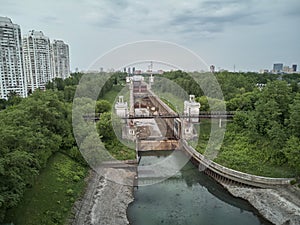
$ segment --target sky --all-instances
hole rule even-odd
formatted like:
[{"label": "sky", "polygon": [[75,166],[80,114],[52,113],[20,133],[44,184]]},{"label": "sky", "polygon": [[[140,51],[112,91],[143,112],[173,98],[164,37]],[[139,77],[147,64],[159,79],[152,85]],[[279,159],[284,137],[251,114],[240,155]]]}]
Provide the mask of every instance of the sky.
[{"label": "sky", "polygon": [[93,61],[113,48],[128,43],[145,40],[160,40],[175,43],[189,49],[197,54],[209,65],[213,64],[218,69],[242,71],[258,71],[262,69],[272,69],[273,63],[282,63],[286,65],[298,64],[298,71],[300,66],[300,0],[294,0],[150,0],[28,0],[0,0],[0,16],[7,16],[15,23],[21,26],[22,36],[30,30],[40,30],[51,39],[61,39],[70,45],[71,70],[87,70]]}]

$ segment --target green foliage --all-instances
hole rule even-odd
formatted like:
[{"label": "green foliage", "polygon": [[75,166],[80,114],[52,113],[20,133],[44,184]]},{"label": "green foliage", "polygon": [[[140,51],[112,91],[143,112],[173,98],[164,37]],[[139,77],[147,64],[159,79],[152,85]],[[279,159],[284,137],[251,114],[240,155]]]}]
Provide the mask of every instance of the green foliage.
[{"label": "green foliage", "polygon": [[18,95],[16,92],[10,92],[8,95],[8,99],[6,103],[7,106],[11,106],[19,104],[22,100],[23,99],[19,96]]},{"label": "green foliage", "polygon": [[60,100],[57,94],[52,91],[36,91],[29,97],[19,102],[19,103],[4,110],[0,114],[0,123],[1,127],[0,134],[0,156],[1,154],[0,167],[4,169],[0,174],[0,195],[4,197],[5,204],[0,207],[0,211],[4,211],[8,208],[17,205],[21,198],[26,187],[32,184],[40,168],[45,166],[49,157],[55,152],[59,150],[69,148],[74,142],[72,135],[71,122],[69,117],[70,109],[66,104]]},{"label": "green foliage", "polygon": [[[83,73],[73,73],[70,78],[64,80],[57,78],[47,84],[46,91],[36,91],[27,98],[23,99],[12,93],[9,97],[8,101],[2,99],[0,105],[0,177],[0,221],[1,223],[7,209],[18,206],[21,211],[28,208],[29,203],[23,201],[26,201],[26,189],[32,187],[36,187],[35,192],[39,192],[45,189],[45,186],[41,187],[36,181],[44,176],[37,175],[48,168],[47,164],[52,155],[61,152],[65,155],[61,159],[68,156],[81,165],[77,168],[73,168],[73,163],[69,160],[65,160],[64,164],[56,163],[52,165],[56,171],[56,177],[52,177],[52,172],[46,176],[55,184],[60,182],[65,186],[55,189],[50,185],[46,189],[51,192],[44,196],[48,197],[53,194],[61,196],[60,193],[66,195],[66,191],[69,187],[75,191],[71,198],[67,199],[63,197],[52,202],[53,206],[58,204],[65,207],[59,212],[69,211],[70,207],[76,198],[78,191],[73,185],[83,185],[82,181],[86,173],[84,169],[78,169],[87,165],[76,145],[72,128],[72,104],[77,86],[82,78]],[[18,224],[61,224],[60,221],[67,215],[64,213],[59,213],[58,209],[49,209],[38,215],[38,211],[35,207],[35,211],[30,211],[31,217],[39,217],[39,219],[33,219],[34,223],[28,223],[18,220]],[[87,129],[88,132],[82,134],[82,146],[89,151],[88,157],[96,158],[94,152],[98,153],[98,145],[94,145],[99,141],[99,136],[95,133],[92,137],[88,126],[84,125],[80,129]],[[103,94],[110,90],[116,85],[121,86],[125,81],[125,74],[121,73],[114,73],[105,85]],[[98,107],[99,112],[110,111],[110,105],[107,101],[99,100]],[[94,107],[90,98],[80,99],[84,104],[82,111],[84,113],[84,107]],[[87,94],[91,94],[96,90],[91,90],[87,84],[80,89],[87,90]],[[95,75],[86,77],[93,83],[95,79]],[[83,118],[77,118],[75,114],[75,121],[81,121]],[[101,78],[106,79],[108,75],[103,74]],[[49,215],[46,219],[38,216]],[[18,219],[23,217],[21,212]],[[29,196],[33,194],[29,189]],[[25,191],[25,196],[23,200],[22,199]],[[9,218],[14,218],[14,216],[9,216]],[[68,207],[64,206],[68,203]]]},{"label": "green foliage", "polygon": [[80,181],[80,176],[76,175],[73,176],[73,181],[76,182]]},{"label": "green foliage", "polygon": [[256,89],[252,92],[247,92],[242,94],[238,94],[233,98],[226,102],[226,106],[228,111],[250,111],[254,109],[255,107],[254,105],[257,100],[259,97],[259,93],[257,89]]},{"label": "green foliage", "polygon": [[0,114],[0,157],[0,200],[4,202],[0,204],[0,222],[7,208],[14,207],[19,204],[25,190],[33,185],[40,170],[46,166],[48,160],[55,152],[62,151],[83,163],[84,161],[77,148],[73,149],[75,142],[73,135],[71,121],[71,103],[75,90],[75,86],[79,81],[79,75],[76,75],[63,81],[58,79],[53,82],[48,84],[50,90],[44,91],[37,90],[27,98],[22,99],[15,95],[10,96],[6,104],[6,109],[2,110]]},{"label": "green foliage", "polygon": [[124,145],[117,139],[112,139],[114,140],[107,141],[105,142],[105,146],[106,148],[113,157],[118,160],[122,160],[135,159],[136,155],[135,149],[131,148],[128,147]]},{"label": "green foliage", "polygon": [[[111,114],[110,112],[106,112],[102,114],[101,115],[100,120],[98,121],[96,125],[98,133],[105,145],[105,147],[113,157],[119,160],[134,159],[135,157],[135,150],[127,147],[121,143],[118,139],[115,134],[115,132],[112,126],[112,121]],[[99,147],[97,147],[97,153],[95,153],[91,154],[94,160],[96,155],[100,155],[102,154],[98,152]],[[94,148],[90,147],[89,146],[89,151]],[[95,143],[95,141],[91,142],[88,143]]]},{"label": "green foliage", "polygon": [[[192,77],[188,75],[188,73],[178,70],[179,71],[174,71],[166,72],[162,75],[163,77],[169,79],[173,81],[186,91],[188,94],[192,94],[196,96],[202,96],[203,94],[202,90],[201,89]],[[176,89],[170,91],[170,87],[166,87],[169,88],[169,90],[168,91],[172,93],[176,93]]]},{"label": "green foliage", "polygon": [[7,104],[7,101],[4,99],[0,99],[0,111],[6,108]]},{"label": "green foliage", "polygon": [[[224,141],[219,155],[216,160],[222,164],[235,169],[259,175],[279,177],[286,176],[290,177],[300,175],[299,167],[300,163],[298,158],[299,152],[300,124],[300,104],[299,85],[300,78],[299,74],[282,76],[282,81],[278,81],[279,75],[273,74],[241,73],[231,73],[226,71],[217,73],[215,75],[221,87],[226,103],[227,111],[237,111],[232,123],[228,124]],[[205,111],[214,110],[210,107],[218,108],[219,102],[212,99],[208,96],[203,96],[203,93],[191,84],[192,79],[186,73],[179,71],[173,71],[161,75],[176,82],[189,93],[196,94],[196,99],[201,105],[201,111]],[[211,74],[206,73],[202,74],[196,73],[192,73],[202,85],[207,86],[213,92],[217,89],[208,82],[208,78]],[[204,124],[200,125],[200,137],[197,148],[198,151],[204,152],[208,139],[210,131],[206,135],[202,133]],[[257,82],[266,85],[260,90],[256,87]]]},{"label": "green foliage", "polygon": [[298,174],[300,174],[300,142],[299,138],[295,137],[296,136],[291,136],[286,143],[286,145],[283,149],[283,151],[288,160],[288,164],[297,171]]},{"label": "green foliage", "polygon": [[104,96],[100,99],[102,99],[107,101],[111,103],[109,104],[113,104],[116,98],[118,93],[125,87],[121,85],[114,85],[109,91],[102,95]]},{"label": "green foliage", "polygon": [[197,96],[196,101],[200,103],[200,107],[201,111],[204,111],[209,112],[210,110],[210,108],[208,100],[206,96],[200,96],[202,97],[198,97]]},{"label": "green foliage", "polygon": [[[40,224],[65,224],[67,219],[71,212],[75,199],[80,196],[85,185],[84,177],[87,175],[87,168],[83,166],[64,154],[57,153],[49,159],[46,168],[41,171],[31,188],[27,189],[25,192],[21,202],[17,206],[10,209],[8,211],[4,222],[12,222],[19,225]],[[84,175],[75,183],[72,179],[80,173]]]},{"label": "green foliage", "polygon": [[290,183],[292,185],[294,185],[298,182],[295,180],[291,180]]},{"label": "green foliage", "polygon": [[[105,97],[106,93],[110,92],[115,86],[119,86],[119,87],[125,84],[125,80],[126,80],[127,73],[119,72],[115,72],[117,73],[112,74],[101,89],[99,96],[99,99],[105,99]],[[112,103],[111,100],[110,102]]]},{"label": "green foliage", "polygon": [[74,190],[72,189],[68,189],[67,188],[66,195],[71,196],[74,194]]},{"label": "green foliage", "polygon": [[289,125],[291,135],[292,135],[296,136],[300,138],[300,93],[298,93],[295,97],[292,103],[292,104],[289,105],[289,110],[290,116],[288,122],[288,127]]},{"label": "green foliage", "polygon": [[107,112],[103,113],[102,113],[99,121],[96,126],[99,134],[102,138],[104,140],[110,140],[115,139],[115,134],[112,126],[112,122],[111,113]]},{"label": "green foliage", "polygon": [[98,100],[96,103],[96,107],[95,111],[96,113],[100,113],[109,112],[111,109],[111,105],[108,101],[104,100]]}]

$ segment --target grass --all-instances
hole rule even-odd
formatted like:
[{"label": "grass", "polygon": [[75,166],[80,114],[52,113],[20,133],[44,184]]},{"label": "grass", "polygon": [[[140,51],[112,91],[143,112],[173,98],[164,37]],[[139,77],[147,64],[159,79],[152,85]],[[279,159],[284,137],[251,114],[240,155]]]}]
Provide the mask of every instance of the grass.
[{"label": "grass", "polygon": [[189,100],[187,99],[182,99],[178,97],[173,95],[172,93],[165,92],[163,93],[159,93],[158,95],[161,99],[163,101],[172,109],[176,112],[181,113],[183,113],[184,105],[184,101],[182,100]]},{"label": "grass", "polygon": [[[105,141],[105,146],[113,157],[118,160],[122,160],[135,159],[136,157],[135,146],[132,142],[124,140],[123,139],[123,143],[119,140],[116,138],[111,139],[113,140],[109,140]],[[129,93],[127,89],[123,90],[124,86],[120,85],[115,85],[111,90],[106,93],[105,94],[101,99],[103,99],[108,101],[112,104],[113,104],[115,100],[119,95],[123,95],[124,97],[124,101],[128,101],[129,97]],[[122,131],[120,127],[119,134],[120,137]],[[113,110],[113,105],[112,108]]]},{"label": "grass", "polygon": [[72,207],[76,199],[81,195],[85,185],[84,179],[87,173],[87,169],[64,154],[56,153],[49,160],[46,168],[41,171],[34,184],[33,187],[25,191],[24,197],[18,206],[7,211],[5,220],[7,223],[11,222],[17,225],[36,225],[40,224],[45,225],[56,225],[65,224],[67,219],[70,215]]},{"label": "grass", "polygon": [[[200,124],[195,124],[194,126],[197,131],[199,135],[198,141],[197,143],[193,143],[192,145],[194,148],[196,144],[196,150],[201,153],[203,154],[205,152],[208,141],[210,137],[211,127],[211,119],[200,119]],[[214,120],[213,122],[215,122]]]},{"label": "grass", "polygon": [[[224,166],[243,172],[260,176],[273,177],[295,177],[295,171],[291,170],[292,169],[285,164],[283,165],[275,165],[270,162],[263,161],[264,156],[262,154],[261,147],[251,145],[242,141],[232,140],[227,140],[226,136],[223,142],[221,150],[217,157],[214,161]],[[211,130],[211,119],[201,119],[201,124],[195,126],[199,133],[199,138],[198,142],[189,141],[189,144],[195,148],[200,153],[204,154],[209,138]],[[212,122],[218,122],[218,120],[212,120]]]},{"label": "grass", "polygon": [[113,157],[118,160],[127,160],[136,159],[136,152],[134,148],[128,147],[126,147],[130,145],[130,142],[127,146],[122,143],[117,139],[115,139],[105,142],[105,146]]},{"label": "grass", "polygon": [[[255,161],[250,160],[248,161],[236,160],[235,164],[230,163],[224,159],[221,154],[216,160],[217,163],[219,163],[224,166],[243,172],[259,176],[271,177],[276,178],[291,178],[296,176],[294,171],[289,167],[285,164],[280,166],[279,165],[275,165],[270,163],[262,162],[260,158],[256,157]],[[251,158],[250,157],[246,155],[243,156]]]},{"label": "grass", "polygon": [[114,103],[115,99],[120,92],[124,87],[125,86],[120,85],[116,85],[114,86],[113,86],[111,90],[105,93],[103,97],[101,99],[107,100],[108,101],[112,104]]}]

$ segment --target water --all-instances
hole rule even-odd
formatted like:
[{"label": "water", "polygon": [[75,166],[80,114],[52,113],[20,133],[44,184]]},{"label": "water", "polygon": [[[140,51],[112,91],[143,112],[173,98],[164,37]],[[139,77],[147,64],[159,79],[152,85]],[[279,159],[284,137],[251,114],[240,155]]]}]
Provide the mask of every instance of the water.
[{"label": "water", "polygon": [[[176,175],[162,182],[146,186],[141,186],[135,190],[135,201],[131,203],[128,209],[128,218],[131,225],[221,225],[269,225],[271,224],[257,215],[256,210],[249,205],[246,201],[233,197],[221,186],[196,168],[192,163],[188,162]],[[161,160],[163,156],[143,156],[140,163],[141,165],[145,165],[154,160]],[[182,155],[181,157],[186,157]]]}]

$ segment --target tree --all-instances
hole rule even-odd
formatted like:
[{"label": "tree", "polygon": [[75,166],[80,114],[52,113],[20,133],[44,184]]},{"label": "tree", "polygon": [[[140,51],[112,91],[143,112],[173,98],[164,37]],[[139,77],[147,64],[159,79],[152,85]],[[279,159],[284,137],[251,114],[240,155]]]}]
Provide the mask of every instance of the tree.
[{"label": "tree", "polygon": [[300,93],[298,93],[295,97],[295,98],[292,104],[289,105],[290,109],[289,111],[290,115],[289,121],[288,123],[288,127],[289,125],[291,135],[293,135],[299,138],[300,138]]},{"label": "tree", "polygon": [[97,129],[99,134],[102,138],[104,140],[111,140],[115,138],[115,134],[112,126],[112,122],[111,113],[107,112],[105,112],[101,114],[100,119],[97,124]]},{"label": "tree", "polygon": [[7,105],[7,101],[4,99],[0,99],[0,110],[5,109]]},{"label": "tree", "polygon": [[292,91],[291,87],[284,81],[280,81],[276,80],[277,81],[269,82],[266,86],[262,91],[260,99],[261,103],[264,104],[268,103],[270,100],[274,100],[277,103],[278,109],[280,113],[280,119],[279,123],[284,124],[284,120],[288,118],[289,104],[291,103]]},{"label": "tree", "polygon": [[252,92],[248,92],[243,94],[239,94],[235,97],[226,102],[226,106],[228,111],[250,111],[254,109],[254,105],[257,100],[259,95],[258,92],[254,91]]},{"label": "tree", "polygon": [[22,100],[22,99],[17,93],[13,91],[14,92],[10,92],[8,95],[7,105],[10,106],[19,104]]},{"label": "tree", "polygon": [[96,107],[95,111],[96,113],[100,113],[109,112],[111,109],[111,105],[108,101],[104,100],[98,100],[96,103]]},{"label": "tree", "polygon": [[196,101],[200,103],[200,110],[203,111],[210,111],[210,109],[208,101],[206,96],[200,96],[202,97],[198,97],[197,96]]},{"label": "tree", "polygon": [[26,152],[21,150],[19,150],[8,153],[1,157],[0,162],[0,221],[2,221],[6,209],[17,205],[21,198],[25,189],[26,185],[33,183],[33,177],[38,174],[39,165],[37,161],[32,154]]},{"label": "tree", "polygon": [[299,138],[295,137],[296,136],[291,136],[288,140],[285,147],[284,147],[283,151],[288,160],[288,164],[293,168],[295,169],[298,175],[300,175],[300,142]]},{"label": "tree", "polygon": [[64,97],[65,101],[70,102],[72,102],[76,91],[76,86],[65,86],[64,91]]}]

